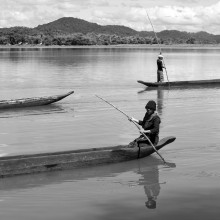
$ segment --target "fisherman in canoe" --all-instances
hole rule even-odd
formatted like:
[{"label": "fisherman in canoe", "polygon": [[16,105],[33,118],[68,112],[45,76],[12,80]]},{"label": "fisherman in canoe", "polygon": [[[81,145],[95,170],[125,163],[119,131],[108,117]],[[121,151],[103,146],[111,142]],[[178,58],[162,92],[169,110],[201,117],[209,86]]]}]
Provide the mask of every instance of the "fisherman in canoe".
[{"label": "fisherman in canoe", "polygon": [[[159,140],[159,129],[161,121],[156,111],[156,102],[152,100],[151,100],[145,105],[146,113],[143,119],[144,120],[138,120],[134,118],[133,117],[128,120],[133,121],[140,125],[141,125],[144,130],[144,133],[150,140],[156,146]],[[135,146],[137,143],[138,147],[140,143],[145,143],[149,144],[149,142],[142,134],[140,137],[136,139],[132,142],[129,144]]]},{"label": "fisherman in canoe", "polygon": [[163,82],[164,81],[163,72],[163,68],[165,68],[163,61],[163,57],[160,53],[160,55],[158,55],[157,64],[157,82]]}]

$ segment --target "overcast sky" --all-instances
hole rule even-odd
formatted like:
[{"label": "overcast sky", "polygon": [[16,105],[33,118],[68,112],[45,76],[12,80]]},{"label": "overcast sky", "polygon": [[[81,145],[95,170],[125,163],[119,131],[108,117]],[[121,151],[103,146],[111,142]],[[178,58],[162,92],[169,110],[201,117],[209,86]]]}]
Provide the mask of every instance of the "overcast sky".
[{"label": "overcast sky", "polygon": [[141,30],[152,31],[152,29],[147,14],[147,12],[149,16],[156,32],[163,30],[177,30],[191,32],[204,31],[215,34],[220,34],[220,0],[0,0],[1,9],[0,10],[0,27],[9,27],[18,26],[35,27],[41,24],[48,23],[63,17],[74,17],[79,18],[102,25],[122,25],[127,26],[139,31]]}]

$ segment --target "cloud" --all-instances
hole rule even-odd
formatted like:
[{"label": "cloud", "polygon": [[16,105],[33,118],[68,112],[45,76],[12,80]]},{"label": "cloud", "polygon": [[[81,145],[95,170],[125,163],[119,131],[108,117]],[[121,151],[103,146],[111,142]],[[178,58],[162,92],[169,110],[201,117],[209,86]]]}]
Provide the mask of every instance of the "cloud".
[{"label": "cloud", "polygon": [[[136,30],[143,30],[152,31],[152,29],[144,7],[146,8],[152,22],[157,32],[165,29],[173,29],[194,32],[203,30],[215,34],[220,34],[220,0],[209,0],[207,4],[207,0],[186,0],[183,5],[181,0],[165,0],[161,1],[153,0],[129,0],[125,1],[119,0],[56,0],[36,0],[32,1],[28,0],[0,0],[1,7],[0,16],[0,27],[24,26],[31,27],[35,27],[40,24],[44,24],[53,21],[62,17],[76,17],[103,25],[111,24],[128,26]],[[211,4],[211,2],[216,2]]]},{"label": "cloud", "polygon": [[154,26],[156,31],[160,31],[166,29],[174,29],[183,31],[194,32],[201,31],[201,30],[216,34],[220,34],[220,1],[215,4],[208,6],[184,7],[186,6],[171,6],[157,7],[159,6],[148,8],[148,9],[147,14],[144,8],[139,5],[134,5],[129,8],[121,8],[117,8],[109,12],[102,11],[96,10],[93,14],[92,20],[101,24],[118,24],[128,26],[136,30],[144,30],[153,31],[151,26],[147,15],[148,14]]},{"label": "cloud", "polygon": [[219,3],[209,6],[205,7],[200,6],[192,8],[187,7],[183,7],[169,6],[161,8],[155,8],[150,11],[151,14],[158,28],[161,28],[158,26],[163,25],[165,25],[168,29],[171,27],[175,29],[187,30],[191,26],[190,30],[195,29],[193,30],[198,31],[205,28],[205,31],[209,31],[213,32],[213,29],[212,28],[213,24],[218,25],[214,27],[217,29],[214,32],[219,33],[220,33],[220,2],[217,2]]},{"label": "cloud", "polygon": [[82,1],[77,1],[65,0],[61,1],[57,0],[36,0],[32,1],[24,0],[16,0],[18,1],[10,0],[0,0],[1,7],[0,20],[0,27],[22,26],[33,27],[38,26],[36,25],[47,23],[53,21],[62,17],[69,17],[67,16],[73,17],[75,12],[79,13],[81,10],[90,7],[86,3],[91,2],[88,0],[84,0],[80,3]]},{"label": "cloud", "polygon": [[95,6],[107,7],[110,6],[109,2],[106,0],[102,0],[96,1],[98,0],[92,0],[94,1],[90,2],[90,5]]}]

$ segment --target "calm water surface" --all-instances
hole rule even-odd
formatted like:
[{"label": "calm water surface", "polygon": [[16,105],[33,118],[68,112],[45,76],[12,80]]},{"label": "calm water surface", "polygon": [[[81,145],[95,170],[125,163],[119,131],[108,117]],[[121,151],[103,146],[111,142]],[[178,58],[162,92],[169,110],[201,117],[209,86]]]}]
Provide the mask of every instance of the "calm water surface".
[{"label": "calm water surface", "polygon": [[[167,161],[176,164],[173,168],[166,168],[156,154],[141,160],[93,168],[0,179],[0,217],[5,220],[44,219],[144,219],[148,218],[153,219],[219,219],[220,181],[219,161],[220,153],[220,139],[219,135],[220,127],[220,87],[185,89],[157,90],[146,91],[144,87],[136,82],[137,80],[156,81],[156,61],[159,49],[152,49],[144,48],[106,48],[99,49],[91,48],[45,49],[29,48],[0,49],[0,79],[1,99],[8,99],[62,94],[74,89],[74,94],[53,105],[42,107],[12,110],[0,110],[1,125],[0,130],[0,156],[45,152],[50,152],[86,148],[112,146],[120,144],[126,144],[139,135],[137,129],[121,114],[97,98],[95,94],[99,95],[111,102],[131,116],[141,119],[145,113],[144,106],[148,100],[153,99],[158,103],[158,112],[162,120],[160,138],[172,135],[177,137],[175,142],[163,148],[160,152]],[[220,55],[220,49],[163,49],[169,81],[180,80],[215,79],[220,78],[220,73],[216,68],[219,63]],[[156,208],[150,209],[144,205],[152,196],[156,202]]]}]

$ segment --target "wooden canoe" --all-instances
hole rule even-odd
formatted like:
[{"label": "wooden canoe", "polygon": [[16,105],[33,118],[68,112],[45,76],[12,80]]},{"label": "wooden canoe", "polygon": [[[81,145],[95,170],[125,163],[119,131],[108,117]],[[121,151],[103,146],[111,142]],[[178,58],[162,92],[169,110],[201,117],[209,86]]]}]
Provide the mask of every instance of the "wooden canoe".
[{"label": "wooden canoe", "polygon": [[147,82],[139,80],[137,82],[142,84],[148,87],[162,88],[175,87],[194,87],[211,86],[220,86],[220,79],[214,79],[210,80],[202,80],[184,81],[178,81],[164,82],[160,83],[156,82]]},{"label": "wooden canoe", "polygon": [[[115,163],[110,166],[107,164],[101,166],[97,166],[92,168],[90,167],[82,168],[71,170],[65,170],[65,172],[60,171],[50,172],[42,172],[35,175],[22,175],[22,179],[20,175],[14,176],[10,178],[6,178],[0,181],[0,190],[7,191],[15,190],[32,189],[43,185],[44,186],[61,183],[67,181],[69,182],[82,180],[86,180],[90,178],[103,178],[108,177],[113,175],[116,176],[121,173],[127,172],[131,172],[131,171],[140,175],[140,180],[148,179],[150,178],[154,180],[154,183],[158,183],[159,177],[159,166],[164,165],[163,161],[157,156],[152,155],[147,158],[148,159],[134,160],[121,163]],[[177,164],[168,162],[169,167],[175,168]],[[146,183],[149,181],[141,181],[141,183]]]},{"label": "wooden canoe", "polygon": [[18,108],[30,107],[37,106],[47,105],[61,100],[70,95],[75,92],[73,91],[71,91],[67,93],[62,95],[58,95],[43,97],[41,97],[25,98],[10,100],[1,100],[0,103],[0,109]]},{"label": "wooden canoe", "polygon": [[[86,149],[70,151],[37,154],[27,155],[10,156],[0,157],[0,177],[19,175],[24,174],[28,174],[40,172],[78,168],[86,167],[103,164],[114,163],[131,160],[139,158],[147,157],[148,156],[155,152],[151,146],[146,144],[141,144],[140,154],[138,154],[139,148],[137,147],[130,148],[128,145],[121,145],[113,147],[97,148]],[[168,144],[172,143],[176,138],[172,136],[161,139],[156,147],[157,151]]]}]

